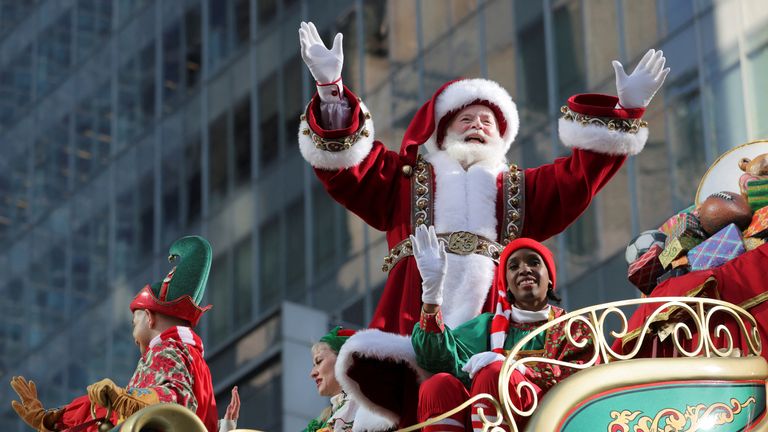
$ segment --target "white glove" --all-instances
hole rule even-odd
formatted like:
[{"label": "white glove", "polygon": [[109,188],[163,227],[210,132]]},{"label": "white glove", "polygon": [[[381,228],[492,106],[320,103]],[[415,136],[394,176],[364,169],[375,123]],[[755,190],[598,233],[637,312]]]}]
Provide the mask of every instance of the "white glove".
[{"label": "white glove", "polygon": [[341,73],[343,65],[343,56],[342,44],[343,36],[340,32],[336,34],[331,50],[328,50],[320,37],[316,28],[312,22],[306,23],[302,21],[299,31],[299,36],[301,48],[301,55],[304,61],[318,85],[318,90],[322,100],[325,102],[331,101],[330,92],[321,91],[328,88],[330,83],[334,83],[332,87],[336,93],[337,101],[343,93],[343,87],[341,81]]},{"label": "white glove", "polygon": [[504,361],[505,357],[499,353],[488,351],[478,353],[472,356],[462,369],[469,374],[470,379],[473,379],[474,377],[481,369],[490,364],[497,361]]},{"label": "white glove", "polygon": [[669,68],[664,68],[666,60],[661,50],[657,51],[650,49],[642,58],[633,72],[629,76],[624,72],[623,65],[619,62],[614,60],[612,64],[615,70],[616,84],[620,105],[624,108],[636,108],[647,107],[653,97],[663,83],[670,70]]},{"label": "white glove", "polygon": [[416,228],[415,236],[411,234],[410,238],[416,263],[422,278],[422,303],[429,304],[441,305],[443,297],[443,284],[447,268],[447,258],[444,245],[439,242],[433,226],[431,226],[427,229],[425,225],[421,225]]}]

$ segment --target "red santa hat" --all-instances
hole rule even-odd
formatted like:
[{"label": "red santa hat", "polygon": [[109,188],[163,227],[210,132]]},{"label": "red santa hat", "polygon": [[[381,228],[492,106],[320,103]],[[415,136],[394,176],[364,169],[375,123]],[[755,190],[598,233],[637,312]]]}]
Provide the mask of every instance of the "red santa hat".
[{"label": "red santa hat", "polygon": [[445,131],[451,119],[462,109],[468,106],[478,104],[488,106],[494,113],[499,127],[499,131],[505,145],[505,152],[509,149],[519,129],[519,119],[516,106],[508,92],[496,82],[485,79],[461,79],[448,82],[439,88],[432,97],[419,109],[406,130],[402,143],[400,154],[411,161],[415,161],[419,146],[424,144],[430,152],[439,150],[442,139],[445,135]]}]

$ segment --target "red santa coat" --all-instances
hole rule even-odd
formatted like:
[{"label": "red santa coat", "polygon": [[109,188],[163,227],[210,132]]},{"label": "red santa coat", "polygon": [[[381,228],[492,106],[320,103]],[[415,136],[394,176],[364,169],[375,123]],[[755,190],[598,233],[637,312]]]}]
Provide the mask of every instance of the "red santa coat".
[{"label": "red santa coat", "polygon": [[[200,337],[187,327],[173,327],[166,330],[152,341],[148,350],[143,354],[126,389],[135,393],[149,390],[154,391],[161,403],[176,403],[186,407],[195,412],[201,419],[209,432],[218,432],[217,421],[218,416],[209,368],[203,357],[203,345]],[[57,425],[58,431],[86,424],[92,420],[90,409],[91,403],[87,396],[80,396],[64,407],[64,414]],[[97,407],[96,412],[97,417],[103,417],[106,413],[104,407]],[[98,426],[93,424],[82,430],[89,432],[98,432]],[[113,413],[111,419],[113,425],[118,422],[117,414]]]},{"label": "red santa coat", "polygon": [[[317,176],[334,199],[375,228],[386,232],[388,246],[392,248],[412,234],[417,223],[418,177],[420,162],[427,175],[425,205],[429,213],[421,223],[434,224],[438,233],[467,231],[503,244],[520,235],[542,241],[563,231],[587,208],[592,199],[619,169],[628,155],[639,152],[647,138],[647,127],[633,133],[624,133],[591,123],[585,126],[571,119],[560,119],[560,138],[572,151],[571,155],[537,168],[530,168],[518,173],[519,183],[525,186],[517,193],[511,192],[512,186],[504,178],[515,169],[505,164],[475,164],[466,171],[443,151],[431,152],[421,161],[415,155],[415,147],[405,143],[400,154],[390,150],[374,138],[373,123],[366,107],[348,88],[344,90],[352,111],[350,126],[342,129],[326,130],[320,123],[320,101],[317,95],[311,101],[302,122],[299,137],[301,153],[313,165]],[[496,264],[491,258],[476,254],[464,255],[448,254],[449,261],[443,307],[446,323],[455,326],[493,308],[495,291],[490,289]],[[369,327],[400,334],[409,334],[418,320],[421,304],[421,279],[413,256],[398,261],[390,271],[384,290]],[[598,117],[636,119],[642,115],[643,109],[616,110],[617,98],[603,95],[579,95],[568,100],[571,112]],[[511,230],[509,212],[518,214]],[[505,201],[513,196],[518,200],[515,206]],[[336,141],[336,148],[328,145],[328,141]]]}]

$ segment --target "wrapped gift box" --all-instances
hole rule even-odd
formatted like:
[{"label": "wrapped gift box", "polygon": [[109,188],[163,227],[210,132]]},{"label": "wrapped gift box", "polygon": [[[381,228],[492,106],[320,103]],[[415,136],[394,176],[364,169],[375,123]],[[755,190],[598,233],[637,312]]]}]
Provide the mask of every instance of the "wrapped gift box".
[{"label": "wrapped gift box", "polygon": [[754,212],[752,220],[749,226],[744,230],[743,235],[745,237],[764,237],[768,236],[768,207],[764,207],[759,209]]},{"label": "wrapped gift box", "polygon": [[685,236],[684,237],[676,238],[669,242],[668,243],[659,257],[660,262],[665,269],[675,260],[689,251],[694,247],[701,243],[703,239]]},{"label": "wrapped gift box", "polygon": [[703,230],[697,217],[691,213],[678,213],[678,214],[667,220],[659,229],[667,235],[667,245],[675,238],[688,237],[704,239],[707,237]]},{"label": "wrapped gift box", "polygon": [[743,239],[744,246],[746,251],[750,251],[764,244],[765,244],[766,240],[767,239],[755,237],[749,237]]},{"label": "wrapped gift box", "polygon": [[673,268],[684,268],[688,269],[689,267],[689,263],[687,255],[685,255],[671,262],[672,269]]},{"label": "wrapped gift box", "polygon": [[676,267],[678,268],[673,268],[667,271],[657,278],[657,285],[661,284],[661,283],[670,278],[680,276],[688,273],[690,271],[685,267]]},{"label": "wrapped gift box", "polygon": [[754,211],[756,211],[767,206],[768,206],[768,178],[763,180],[752,180],[747,183],[747,198],[748,202]]},{"label": "wrapped gift box", "polygon": [[745,252],[745,248],[741,236],[741,232],[735,224],[730,224],[721,230],[689,251],[687,256],[691,270],[702,270],[717,267]]},{"label": "wrapped gift box", "polygon": [[629,281],[635,285],[639,290],[645,294],[649,294],[656,285],[657,278],[664,272],[658,257],[662,252],[662,248],[658,245],[653,245],[647,252],[642,255],[629,266],[628,275]]},{"label": "wrapped gift box", "polygon": [[676,222],[682,215],[686,214],[685,211],[674,215],[671,217],[662,224],[659,228],[659,230],[666,234],[668,239],[671,235],[673,226]]}]

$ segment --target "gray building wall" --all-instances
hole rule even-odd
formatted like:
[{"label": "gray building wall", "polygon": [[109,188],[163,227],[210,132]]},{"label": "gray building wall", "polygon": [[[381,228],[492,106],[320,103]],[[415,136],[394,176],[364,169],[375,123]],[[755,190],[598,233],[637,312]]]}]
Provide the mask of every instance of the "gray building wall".
[{"label": "gray building wall", "polygon": [[[183,234],[202,234],[210,239],[216,252],[206,299],[216,306],[200,324],[223,412],[231,385],[240,385],[245,410],[265,406],[272,410],[240,424],[245,427],[294,431],[316,406],[293,407],[294,392],[314,393],[300,349],[322,334],[316,324],[301,332],[302,318],[290,324],[300,340],[277,339],[286,313],[316,316],[281,305],[288,301],[329,316],[328,323],[364,326],[370,319],[386,275],[379,270],[386,248],[384,237],[329,199],[298,152],[295,138],[299,115],[314,89],[298,53],[297,30],[300,20],[313,20],[328,41],[337,30],[345,33],[345,83],[363,97],[375,117],[377,137],[395,150],[414,111],[444,81],[461,76],[484,76],[498,81],[512,93],[521,114],[521,131],[508,156],[524,167],[545,163],[567,151],[557,140],[556,121],[561,106],[573,92],[614,92],[612,58],[633,65],[649,47],[663,48],[673,71],[646,115],[652,132],[645,150],[627,163],[575,225],[547,243],[556,250],[566,308],[570,308],[639,295],[626,281],[622,250],[634,233],[658,226],[667,216],[691,203],[700,176],[719,153],[739,143],[768,136],[768,59],[768,9],[758,0],[633,1],[623,0],[373,0],[157,0],[0,0],[0,381],[19,374],[37,380],[45,406],[55,406],[83,393],[87,385],[106,376],[127,383],[139,356],[130,338],[129,300],[143,285],[159,280],[170,269],[165,260],[168,245]],[[0,430],[24,430],[6,403],[0,410]],[[0,386],[0,400],[11,400],[10,386]]]}]

